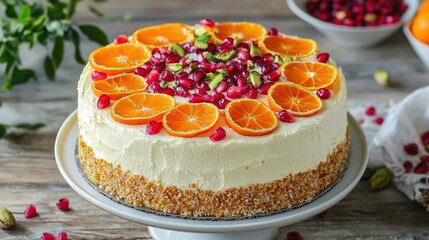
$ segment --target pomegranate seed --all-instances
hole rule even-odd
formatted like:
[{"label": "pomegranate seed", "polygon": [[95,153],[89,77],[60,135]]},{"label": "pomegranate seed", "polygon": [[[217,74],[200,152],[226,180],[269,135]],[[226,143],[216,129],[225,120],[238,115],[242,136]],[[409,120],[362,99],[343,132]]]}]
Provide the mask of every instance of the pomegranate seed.
[{"label": "pomegranate seed", "polygon": [[223,43],[222,45],[218,47],[218,51],[222,54],[234,49],[234,45],[229,45],[225,46]]},{"label": "pomegranate seed", "polygon": [[426,132],[421,135],[421,138],[423,145],[428,145],[429,143],[429,131]]},{"label": "pomegranate seed", "polygon": [[325,21],[329,21],[331,17],[329,13],[323,12],[316,12],[315,14],[314,12],[314,17],[318,18],[320,20]]},{"label": "pomegranate seed", "polygon": [[184,97],[188,97],[190,95],[189,91],[181,87],[177,87],[176,90],[176,94],[179,96]]},{"label": "pomegranate seed", "polygon": [[306,7],[306,9],[309,11],[307,12],[314,13],[318,8],[318,2],[314,2],[311,1],[307,2]]},{"label": "pomegranate seed", "polygon": [[107,78],[107,74],[103,72],[101,72],[93,71],[91,74],[91,76],[92,80],[96,81],[99,80],[103,80]]},{"label": "pomegranate seed", "polygon": [[369,106],[366,111],[366,115],[371,116],[375,115],[376,114],[376,110],[374,106]]},{"label": "pomegranate seed", "polygon": [[37,210],[35,205],[30,204],[29,206],[28,204],[28,206],[24,213],[25,218],[32,218],[36,216],[37,214]]},{"label": "pomegranate seed", "polygon": [[303,240],[303,238],[298,232],[294,231],[290,232],[287,235],[287,240]]},{"label": "pomegranate seed", "polygon": [[214,97],[211,95],[203,95],[203,98],[204,102],[209,103],[213,103],[214,101]]},{"label": "pomegranate seed", "polygon": [[179,63],[181,61],[181,57],[176,55],[170,55],[172,56],[168,56],[166,59],[166,63]]},{"label": "pomegranate seed", "polygon": [[322,88],[316,91],[318,92],[316,92],[317,96],[321,99],[325,99],[324,100],[329,98],[331,95],[331,93],[329,89],[325,88]]},{"label": "pomegranate seed", "polygon": [[66,232],[63,231],[59,233],[57,239],[58,240],[67,240],[68,237]]},{"label": "pomegranate seed", "polygon": [[398,13],[401,15],[405,13],[408,8],[408,5],[404,3],[402,3],[399,7],[398,9]]},{"label": "pomegranate seed", "polygon": [[239,43],[236,48],[237,51],[246,51],[248,52],[250,48],[250,46],[246,43]]},{"label": "pomegranate seed", "polygon": [[59,210],[60,209],[62,211],[68,211],[69,209],[69,199],[67,198],[62,198],[58,200],[56,204]]},{"label": "pomegranate seed", "polygon": [[102,109],[103,109],[107,108],[110,104],[111,99],[110,98],[108,95],[104,94],[100,96],[97,102],[97,108],[101,110]]},{"label": "pomegranate seed", "polygon": [[328,61],[330,57],[329,53],[320,53],[317,57],[317,61],[323,63],[329,62]]},{"label": "pomegranate seed", "polygon": [[191,59],[186,58],[182,58],[180,61],[180,65],[181,63],[183,68],[184,68],[188,67],[191,60]]},{"label": "pomegranate seed", "polygon": [[182,46],[186,53],[189,53],[191,49],[192,46],[193,48],[193,45],[189,42],[185,42],[187,43],[182,44]]},{"label": "pomegranate seed", "polygon": [[380,117],[378,117],[373,120],[374,123],[379,125],[383,124],[384,120],[384,118]]},{"label": "pomegranate seed", "polygon": [[403,164],[404,169],[406,173],[408,173],[412,171],[413,167],[413,165],[411,161],[405,161]]},{"label": "pomegranate seed", "polygon": [[326,12],[330,10],[330,2],[328,1],[322,1],[319,5],[319,10],[323,12]]},{"label": "pomegranate seed", "polygon": [[262,71],[261,71],[263,75],[267,75],[271,73],[273,70],[273,66],[268,64],[267,64],[262,67]]},{"label": "pomegranate seed", "polygon": [[263,62],[268,63],[272,63],[274,60],[274,56],[270,54],[264,54],[262,58]]},{"label": "pomegranate seed", "polygon": [[245,87],[247,85],[247,81],[245,77],[243,76],[242,76],[238,78],[237,81],[237,86],[240,87]]},{"label": "pomegranate seed", "polygon": [[225,98],[224,94],[220,93],[216,91],[214,91],[210,94],[213,96],[213,101],[218,101]]},{"label": "pomegranate seed", "polygon": [[235,99],[240,98],[242,93],[241,92],[239,87],[231,86],[227,91],[227,96],[232,99]]},{"label": "pomegranate seed", "polygon": [[411,144],[404,145],[404,147],[403,148],[406,153],[413,156],[417,155],[419,153],[419,149],[417,144],[415,143],[409,143]]},{"label": "pomegranate seed", "polygon": [[228,99],[224,98],[220,100],[219,101],[219,108],[221,109],[225,109],[226,105],[230,102]]},{"label": "pomegranate seed", "polygon": [[259,64],[263,62],[263,61],[262,57],[258,56],[254,56],[252,59],[253,62],[257,64]]},{"label": "pomegranate seed", "polygon": [[149,135],[154,135],[160,132],[163,127],[162,122],[152,121],[151,121],[147,124],[146,129],[146,133]]},{"label": "pomegranate seed", "polygon": [[204,100],[203,96],[196,94],[191,94],[189,98],[189,102],[192,103],[199,103],[204,102]]},{"label": "pomegranate seed", "polygon": [[45,232],[43,234],[42,232],[41,239],[42,240],[57,240],[57,237],[51,233]]},{"label": "pomegranate seed", "polygon": [[199,64],[198,67],[203,70],[207,73],[212,71],[212,67],[211,63],[207,62],[203,62]]},{"label": "pomegranate seed", "polygon": [[176,75],[178,76],[175,78],[180,79],[188,79],[189,78],[189,74],[185,72],[182,72]]},{"label": "pomegranate seed", "polygon": [[151,84],[157,81],[159,81],[160,75],[158,72],[159,71],[153,70],[149,73],[149,74],[146,80],[148,84]]},{"label": "pomegranate seed", "polygon": [[421,162],[425,162],[429,164],[429,155],[422,155],[421,157],[420,155],[420,160]]},{"label": "pomegranate seed", "polygon": [[252,59],[251,55],[247,52],[245,51],[240,51],[237,56],[239,60],[244,61],[242,62],[247,62],[247,61]]},{"label": "pomegranate seed", "polygon": [[151,53],[152,54],[152,58],[160,59],[162,58],[162,54],[159,48],[154,48]]},{"label": "pomegranate seed", "polygon": [[269,89],[274,83],[275,82],[269,82],[262,84],[258,89],[258,93],[261,94],[262,94],[266,95]]},{"label": "pomegranate seed", "polygon": [[154,70],[155,70],[159,73],[160,73],[165,70],[166,66],[164,62],[160,62],[156,64],[155,63]]},{"label": "pomegranate seed", "polygon": [[356,26],[356,21],[353,19],[349,18],[345,18],[343,21],[343,25],[351,27]]},{"label": "pomegranate seed", "polygon": [[330,20],[330,23],[338,25],[342,25],[343,20],[342,22],[342,20],[337,18],[334,18]]},{"label": "pomegranate seed", "polygon": [[115,41],[115,44],[120,44],[127,43],[128,41],[128,37],[124,35],[120,35],[115,39],[114,43]]},{"label": "pomegranate seed", "polygon": [[226,136],[226,131],[221,127],[220,127],[216,129],[209,137],[212,142],[215,142],[223,140]]},{"label": "pomegranate seed", "polygon": [[258,94],[257,89],[255,88],[251,88],[247,93],[247,97],[250,99],[256,99]]},{"label": "pomegranate seed", "polygon": [[278,30],[275,28],[269,28],[268,31],[268,35],[278,35]]},{"label": "pomegranate seed", "polygon": [[276,70],[267,75],[267,79],[272,82],[274,82],[278,80],[279,80],[279,79],[281,75],[281,74],[280,70]]},{"label": "pomegranate seed", "polygon": [[237,64],[236,67],[237,65],[237,70],[241,72],[248,70],[247,69],[247,64]]},{"label": "pomegranate seed", "polygon": [[286,110],[283,110],[278,113],[278,117],[281,122],[293,123],[295,121],[294,117],[291,113]]},{"label": "pomegranate seed", "polygon": [[167,88],[163,88],[160,93],[165,94],[171,96],[175,96],[175,91],[173,89],[166,87]]},{"label": "pomegranate seed", "polygon": [[201,95],[202,96],[207,95],[207,91],[202,89],[198,89],[194,92],[197,94]]},{"label": "pomegranate seed", "polygon": [[223,92],[227,91],[228,87],[228,83],[224,81],[221,81],[218,85],[216,89],[217,92]]},{"label": "pomegranate seed", "polygon": [[234,41],[234,39],[230,37],[226,37],[224,40],[222,45],[227,46],[233,45]]},{"label": "pomegranate seed", "polygon": [[161,87],[159,82],[153,82],[153,83],[149,85],[148,89],[146,91],[150,93],[157,93],[161,91]]},{"label": "pomegranate seed", "polygon": [[193,77],[194,81],[199,82],[203,81],[205,79],[206,75],[207,74],[203,71],[205,70],[199,69],[197,71],[196,70],[194,74],[193,72]]},{"label": "pomegranate seed", "polygon": [[414,169],[414,173],[421,174],[425,174],[429,172],[429,164],[425,162],[420,162]]},{"label": "pomegranate seed", "polygon": [[400,18],[398,16],[394,15],[388,15],[390,16],[386,16],[386,23],[388,24],[392,24],[396,23],[400,21]]},{"label": "pomegranate seed", "polygon": [[204,25],[210,27],[214,27],[215,25],[215,21],[211,19],[205,18],[201,20],[200,20],[199,24],[202,25]]},{"label": "pomegranate seed", "polygon": [[173,81],[174,79],[174,75],[171,71],[165,70],[161,73],[160,78],[161,80],[168,81]]},{"label": "pomegranate seed", "polygon": [[210,89],[209,85],[205,82],[200,82],[202,83],[198,84],[197,88],[205,91],[211,90]]},{"label": "pomegranate seed", "polygon": [[276,62],[272,63],[272,66],[276,69],[278,69],[280,66],[280,64]]},{"label": "pomegranate seed", "polygon": [[229,75],[233,75],[236,71],[237,70],[237,66],[236,63],[231,63],[226,65],[226,70]]},{"label": "pomegranate seed", "polygon": [[248,87],[246,86],[242,86],[244,87],[238,87],[241,94],[245,94],[248,90]]},{"label": "pomegranate seed", "polygon": [[215,65],[215,70],[217,70],[224,69],[226,65],[224,64],[226,63],[220,62]]},{"label": "pomegranate seed", "polygon": [[151,66],[142,65],[144,66],[135,69],[134,72],[135,74],[145,78],[148,76],[151,71]]},{"label": "pomegranate seed", "polygon": [[178,81],[179,85],[185,89],[190,90],[195,89],[196,85],[197,84],[193,81],[188,79],[179,79]]}]

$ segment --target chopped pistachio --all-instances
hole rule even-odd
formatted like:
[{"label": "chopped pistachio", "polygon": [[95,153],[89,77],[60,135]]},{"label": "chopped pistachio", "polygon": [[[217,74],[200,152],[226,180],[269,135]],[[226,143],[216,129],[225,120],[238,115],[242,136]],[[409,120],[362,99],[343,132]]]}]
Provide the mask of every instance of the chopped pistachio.
[{"label": "chopped pistachio", "polygon": [[161,87],[164,88],[168,87],[168,82],[166,81],[161,81],[160,84]]},{"label": "chopped pistachio", "polygon": [[206,49],[208,46],[208,42],[211,37],[211,35],[205,34],[204,34],[200,36],[196,39],[195,46],[200,49]]},{"label": "chopped pistachio", "polygon": [[230,60],[234,57],[235,57],[236,53],[234,50],[230,50],[222,54],[217,54],[216,57],[218,59],[221,61],[226,62]]},{"label": "chopped pistachio", "polygon": [[282,58],[283,63],[287,64],[293,61],[293,59],[291,57],[285,56],[283,57]]},{"label": "chopped pistachio", "polygon": [[254,64],[251,60],[247,60],[247,68],[250,69],[254,68]]},{"label": "chopped pistachio", "polygon": [[274,60],[274,62],[281,64],[283,64],[284,63],[282,57],[278,56],[280,55],[275,55]]},{"label": "chopped pistachio", "polygon": [[195,36],[199,37],[200,36],[207,33],[207,32],[206,28],[202,26],[199,26],[195,28],[194,32]]},{"label": "chopped pistachio", "polygon": [[178,56],[183,57],[187,54],[186,53],[183,47],[178,43],[173,43],[169,45],[169,50],[173,50]]},{"label": "chopped pistachio", "polygon": [[376,70],[374,74],[374,78],[377,83],[382,86],[388,86],[390,84],[390,80],[389,73],[385,70]]},{"label": "chopped pistachio", "polygon": [[260,48],[256,45],[252,44],[250,50],[251,57],[252,56],[261,56],[262,54],[262,52]]},{"label": "chopped pistachio", "polygon": [[261,82],[261,74],[256,71],[251,71],[249,76],[247,80],[252,83],[253,86],[256,87],[256,88],[260,86]]},{"label": "chopped pistachio", "polygon": [[234,39],[233,44],[236,45],[240,44],[242,41],[242,39]]},{"label": "chopped pistachio", "polygon": [[372,175],[369,181],[370,189],[373,190],[379,190],[387,186],[391,181],[391,176],[390,171],[386,168],[380,168]]},{"label": "chopped pistachio", "polygon": [[209,52],[203,52],[203,56],[207,59],[211,61],[216,62],[216,63],[220,61],[211,53]]},{"label": "chopped pistachio", "polygon": [[178,63],[170,63],[172,64],[168,64],[167,67],[170,71],[176,72],[176,73],[181,71],[183,68],[182,64]]},{"label": "chopped pistachio", "polygon": [[220,82],[224,79],[224,73],[220,73],[218,74],[210,81],[209,86],[211,90],[212,88],[212,90],[216,88]]},{"label": "chopped pistachio", "polygon": [[189,69],[190,67],[191,71],[195,71],[199,69],[198,66],[197,66],[193,63],[192,62],[189,66]]}]

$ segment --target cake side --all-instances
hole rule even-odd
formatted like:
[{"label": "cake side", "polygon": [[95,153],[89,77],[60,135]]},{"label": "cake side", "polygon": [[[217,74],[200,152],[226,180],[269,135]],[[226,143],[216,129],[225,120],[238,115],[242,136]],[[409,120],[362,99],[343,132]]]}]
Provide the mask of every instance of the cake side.
[{"label": "cake side", "polygon": [[105,160],[96,158],[91,147],[87,146],[80,135],[78,144],[79,156],[83,171],[89,179],[93,183],[106,193],[119,200],[136,207],[148,207],[161,212],[196,217],[206,216],[225,217],[230,217],[272,212],[284,209],[307,202],[313,198],[336,180],[345,167],[349,150],[349,134],[347,130],[347,134],[343,136],[343,141],[336,145],[326,159],[318,164],[316,168],[295,174],[290,174],[281,179],[261,184],[252,184],[235,188],[229,188],[222,191],[211,191],[203,190],[194,185],[189,189],[183,189],[173,186],[167,186],[158,181],[148,181],[144,176],[132,174],[130,170],[123,171],[119,165],[115,165]]}]

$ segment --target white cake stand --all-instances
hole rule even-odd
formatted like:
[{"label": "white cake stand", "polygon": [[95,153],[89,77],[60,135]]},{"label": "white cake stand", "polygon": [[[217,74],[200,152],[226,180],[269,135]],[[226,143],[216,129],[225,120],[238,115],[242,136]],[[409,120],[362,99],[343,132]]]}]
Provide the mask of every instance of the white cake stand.
[{"label": "white cake stand", "polygon": [[235,220],[217,220],[188,219],[181,217],[169,216],[151,213],[139,210],[113,200],[96,189],[80,174],[79,167],[75,159],[75,152],[78,131],[76,110],[65,121],[60,129],[56,139],[55,148],[55,156],[58,167],[62,175],[69,185],[81,196],[96,206],[108,212],[125,219],[150,226],[148,229],[151,236],[158,240],[237,240],[241,239],[252,240],[266,240],[273,239],[277,234],[279,227],[288,225],[302,221],[320,213],[328,209],[341,200],[353,189],[360,179],[366,167],[368,156],[366,142],[363,132],[354,118],[349,115],[349,127],[351,135],[351,149],[347,167],[341,179],[328,190],[310,202],[290,210],[279,213],[253,218],[247,218]]}]

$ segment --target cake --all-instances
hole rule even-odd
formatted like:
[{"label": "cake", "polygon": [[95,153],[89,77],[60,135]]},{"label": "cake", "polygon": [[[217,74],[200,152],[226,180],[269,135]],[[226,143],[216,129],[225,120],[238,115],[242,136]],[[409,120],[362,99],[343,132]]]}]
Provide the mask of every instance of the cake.
[{"label": "cake", "polygon": [[279,33],[275,28],[268,29],[256,23],[244,22],[217,23],[209,19],[204,19],[192,27],[181,23],[172,23],[138,29],[130,36],[119,35],[112,44],[93,51],[78,83],[78,123],[79,127],[78,150],[82,171],[86,178],[106,194],[127,204],[164,213],[192,217],[237,217],[278,212],[308,202],[336,181],[346,165],[349,146],[345,80],[341,71],[327,53],[320,52],[315,41]]}]

